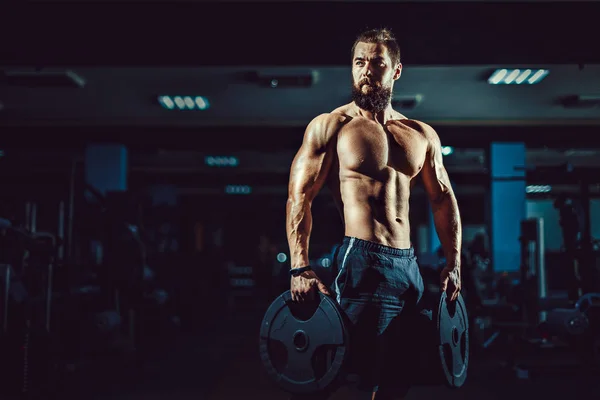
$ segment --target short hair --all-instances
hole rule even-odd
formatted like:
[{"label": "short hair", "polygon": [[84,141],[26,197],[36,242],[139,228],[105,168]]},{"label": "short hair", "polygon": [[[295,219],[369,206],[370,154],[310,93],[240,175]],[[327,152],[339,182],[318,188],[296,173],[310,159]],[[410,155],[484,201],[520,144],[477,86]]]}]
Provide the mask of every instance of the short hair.
[{"label": "short hair", "polygon": [[370,29],[363,32],[358,35],[352,47],[351,54],[353,60],[356,47],[358,43],[373,43],[385,45],[387,49],[394,66],[399,64],[401,60],[400,48],[395,37],[389,28],[380,28],[376,29]]}]

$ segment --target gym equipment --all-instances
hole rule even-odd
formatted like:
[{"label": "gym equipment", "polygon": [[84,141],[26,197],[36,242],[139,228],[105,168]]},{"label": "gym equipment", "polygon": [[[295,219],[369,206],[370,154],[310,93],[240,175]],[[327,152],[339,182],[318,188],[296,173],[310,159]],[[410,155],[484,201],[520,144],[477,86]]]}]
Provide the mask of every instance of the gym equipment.
[{"label": "gym equipment", "polygon": [[600,293],[589,293],[582,296],[575,304],[575,308],[582,312],[586,312],[592,307],[597,306],[600,302]]},{"label": "gym equipment", "polygon": [[588,332],[590,325],[590,310],[594,307],[600,306],[600,293],[588,293],[580,298],[572,308],[557,308],[548,311],[546,321],[540,325],[540,329],[547,335],[551,336],[555,336],[559,338],[570,342],[580,336]]},{"label": "gym equipment", "polygon": [[[8,371],[11,377],[3,389],[17,391],[26,396],[52,383],[51,372],[55,348],[50,335],[53,298],[54,255],[57,244],[56,237],[50,233],[30,231],[3,221],[2,226],[7,235],[2,238],[12,237],[17,239],[18,249],[13,249],[27,255],[26,260],[20,268],[15,269],[9,264],[4,264],[0,276],[3,288],[2,334],[4,355],[2,362],[3,370]],[[30,229],[36,230],[33,218],[30,222]],[[35,211],[35,206],[29,208]]]},{"label": "gym equipment", "polygon": [[580,201],[583,223],[577,251],[577,259],[579,266],[579,273],[581,277],[581,286],[579,289],[583,294],[596,292],[600,290],[600,270],[599,266],[596,262],[596,257],[594,253],[591,226],[591,185],[596,185],[598,182],[598,176],[597,171],[593,168],[575,166],[569,163],[549,166],[529,166],[520,168],[526,170],[528,181],[533,180],[551,182],[563,182],[571,184],[577,183],[579,187],[579,196],[574,197]]},{"label": "gym equipment", "polygon": [[174,303],[165,289],[157,286],[160,279],[154,277],[159,273],[156,268],[160,261],[152,251],[156,245],[149,240],[147,232],[141,229],[141,206],[146,203],[144,198],[130,192],[112,192],[102,193],[92,186],[83,182],[81,192],[85,200],[83,208],[89,211],[81,214],[85,224],[79,225],[89,241],[93,243],[95,263],[102,293],[106,295],[108,310],[115,310],[119,317],[119,323],[115,323],[114,329],[122,333],[121,341],[133,350],[127,354],[136,357],[145,357],[145,353],[154,353],[159,341],[141,333],[151,329],[164,333],[173,334],[178,330],[175,315],[168,315]]},{"label": "gym equipment", "polygon": [[[345,315],[334,300],[320,293],[318,301],[299,303],[292,302],[290,292],[286,291],[274,300],[265,314],[260,329],[259,351],[263,365],[270,379],[278,386],[289,393],[302,395],[331,391],[344,382],[343,372],[349,351],[350,338],[345,323]],[[420,310],[420,315],[429,315],[425,318],[415,319],[415,346],[422,346],[421,359],[415,361],[414,369],[428,376],[417,377],[417,384],[426,385],[445,385],[450,388],[459,388],[463,386],[467,377],[469,357],[469,332],[466,306],[461,295],[455,302],[447,302],[446,293],[439,295],[433,294],[423,300],[424,306],[432,308]]]},{"label": "gym equipment", "polygon": [[347,354],[349,340],[341,312],[334,300],[320,293],[318,302],[300,305],[291,301],[291,292],[287,291],[274,300],[268,309],[261,324],[259,349],[263,365],[272,380],[283,389],[293,394],[310,394],[327,391],[332,388],[338,378]]},{"label": "gym equipment", "polygon": [[590,365],[596,368],[600,366],[600,293],[589,293],[580,297],[572,308],[558,308],[547,311],[547,317],[545,321],[539,325],[539,331],[544,338],[552,343],[557,343],[570,348],[577,354],[581,362],[585,365]]},{"label": "gym equipment", "polygon": [[600,321],[596,321],[597,317],[597,310],[600,306],[600,293],[588,293],[579,298],[572,308],[558,308],[547,311],[547,320],[539,326],[545,334],[555,336],[564,340],[571,341],[577,337],[589,333],[590,329],[595,327]]},{"label": "gym equipment", "polygon": [[575,336],[581,335],[586,331],[589,326],[589,321],[585,313],[581,312],[578,308],[569,309],[563,308],[558,308],[547,312],[547,318],[543,325],[543,330],[546,334],[564,339],[569,339]]},{"label": "gym equipment", "polygon": [[545,320],[544,303],[547,302],[548,291],[546,276],[544,228],[543,219],[539,218],[521,220],[521,234],[520,238],[521,246],[521,284],[523,285],[524,295],[521,306],[522,318],[523,323],[535,327]]},{"label": "gym equipment", "polygon": [[438,308],[434,309],[433,319],[436,323],[438,334],[437,344],[444,382],[449,388],[459,388],[463,386],[467,377],[469,357],[469,340],[468,317],[465,303],[460,293],[457,300],[453,302],[448,301],[445,292],[441,292]]},{"label": "gym equipment", "polygon": [[8,322],[9,304],[11,292],[11,282],[13,273],[12,268],[10,264],[0,264],[0,284],[1,282],[3,287],[2,294],[2,329],[1,331],[2,335],[6,335],[8,332]]}]

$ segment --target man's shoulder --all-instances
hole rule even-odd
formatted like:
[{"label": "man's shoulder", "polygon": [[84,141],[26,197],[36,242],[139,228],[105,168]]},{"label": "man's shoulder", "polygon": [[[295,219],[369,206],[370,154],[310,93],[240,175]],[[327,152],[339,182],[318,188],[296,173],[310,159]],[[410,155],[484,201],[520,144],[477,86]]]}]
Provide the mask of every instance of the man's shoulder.
[{"label": "man's shoulder", "polygon": [[336,109],[330,112],[323,113],[313,118],[309,125],[314,124],[343,124],[348,121],[350,117],[341,111]]},{"label": "man's shoulder", "polygon": [[353,109],[353,104],[354,103],[350,102],[337,107],[330,112],[333,113],[345,114],[346,116],[355,115],[357,110]]},{"label": "man's shoulder", "polygon": [[422,121],[411,119],[400,119],[395,121],[400,124],[420,133],[425,138],[429,140],[438,140],[438,135],[434,128],[430,125]]},{"label": "man's shoulder", "polygon": [[329,138],[333,137],[338,133],[342,126],[346,124],[350,119],[350,117],[342,112],[335,110],[330,112],[321,114],[313,118],[308,125],[307,130],[307,134],[322,136]]}]

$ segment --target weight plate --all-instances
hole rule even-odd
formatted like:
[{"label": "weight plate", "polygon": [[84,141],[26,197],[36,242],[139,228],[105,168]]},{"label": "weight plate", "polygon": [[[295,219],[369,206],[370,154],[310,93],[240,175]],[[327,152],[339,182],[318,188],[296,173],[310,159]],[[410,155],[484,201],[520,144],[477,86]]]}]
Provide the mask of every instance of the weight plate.
[{"label": "weight plate", "polygon": [[292,302],[290,291],[286,291],[272,302],[264,316],[260,330],[259,350],[262,362],[271,380],[285,391],[295,394],[310,394],[329,390],[338,380],[348,351],[348,337],[342,316],[334,300],[319,292],[319,301],[299,303]]},{"label": "weight plate", "polygon": [[548,334],[562,338],[568,338],[571,336],[578,336],[585,333],[589,326],[589,321],[586,314],[575,308],[569,309],[558,308],[547,311],[546,316],[546,320],[543,324],[545,330]]},{"label": "weight plate", "polygon": [[453,302],[448,301],[445,292],[442,292],[438,307],[434,311],[434,321],[436,321],[438,334],[437,343],[439,356],[439,360],[441,364],[443,383],[452,388],[458,388],[464,385],[467,375],[469,356],[469,340],[468,317],[465,303],[461,295]]}]

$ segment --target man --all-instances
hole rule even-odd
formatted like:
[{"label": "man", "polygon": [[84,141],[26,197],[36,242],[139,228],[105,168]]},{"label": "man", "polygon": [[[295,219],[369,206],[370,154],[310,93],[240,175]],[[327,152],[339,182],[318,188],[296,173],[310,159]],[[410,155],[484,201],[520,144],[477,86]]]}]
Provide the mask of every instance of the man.
[{"label": "man", "polygon": [[[423,293],[424,287],[410,239],[409,212],[410,191],[417,178],[421,177],[433,209],[436,228],[447,259],[447,265],[441,274],[441,286],[454,301],[460,289],[460,266],[461,226],[458,207],[442,158],[440,141],[434,129],[422,122],[411,120],[392,109],[391,102],[394,82],[399,79],[402,71],[399,46],[389,29],[368,30],[359,36],[352,49],[352,102],[313,119],[307,127],[302,144],[291,165],[286,217],[287,234],[291,258],[291,293],[294,301],[304,301],[313,297],[316,290],[335,297],[350,321],[355,349],[350,371],[357,374],[373,399],[397,398],[405,393],[407,387],[394,388],[392,384],[403,380],[398,366],[411,364],[404,355],[395,352],[401,335],[411,331],[411,327],[397,323],[402,315],[414,310]],[[336,260],[339,270],[331,291],[309,267],[309,240],[313,224],[311,209],[312,202],[325,183],[330,188],[343,220],[345,236]]]}]

